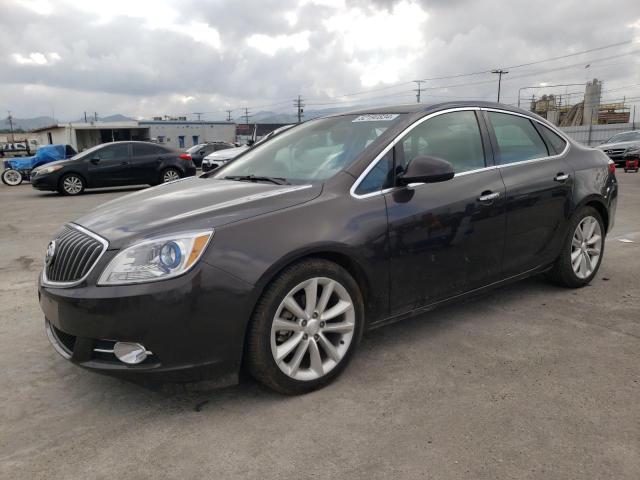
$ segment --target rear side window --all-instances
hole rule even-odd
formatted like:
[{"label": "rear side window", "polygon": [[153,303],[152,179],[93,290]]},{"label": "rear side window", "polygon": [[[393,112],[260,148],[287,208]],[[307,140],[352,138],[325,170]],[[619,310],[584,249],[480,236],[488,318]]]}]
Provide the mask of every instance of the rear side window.
[{"label": "rear side window", "polygon": [[539,125],[539,129],[544,139],[549,147],[553,151],[549,153],[559,154],[563,152],[566,146],[567,142],[563,139],[557,134],[550,129],[542,125]]},{"label": "rear side window", "polygon": [[504,164],[515,163],[533,159],[547,157],[549,153],[544,142],[530,120],[524,117],[508,114],[493,112],[488,112],[488,116],[496,136],[499,151],[497,163]]},{"label": "rear side window", "polygon": [[161,155],[167,152],[163,148],[155,145],[145,144],[137,144],[133,143],[133,156],[156,155]]}]

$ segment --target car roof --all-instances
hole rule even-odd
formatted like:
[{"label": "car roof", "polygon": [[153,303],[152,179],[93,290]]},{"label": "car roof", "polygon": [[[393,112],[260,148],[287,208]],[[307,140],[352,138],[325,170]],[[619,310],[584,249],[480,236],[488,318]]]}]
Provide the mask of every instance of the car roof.
[{"label": "car roof", "polygon": [[379,106],[364,107],[334,114],[335,116],[342,115],[365,114],[405,113],[412,113],[429,112],[452,108],[472,107],[489,108],[493,108],[531,115],[533,113],[513,106],[495,102],[470,100],[464,100],[462,101],[432,102],[426,103],[420,103],[402,104]]}]

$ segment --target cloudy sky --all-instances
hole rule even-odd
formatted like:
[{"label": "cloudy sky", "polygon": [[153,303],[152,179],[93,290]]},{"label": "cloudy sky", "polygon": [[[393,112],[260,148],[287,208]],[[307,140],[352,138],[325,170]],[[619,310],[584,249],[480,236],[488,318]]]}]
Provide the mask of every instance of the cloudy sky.
[{"label": "cloudy sky", "polygon": [[[308,104],[307,110],[338,106],[416,101],[413,80],[425,78],[423,100],[430,101],[463,98],[496,99],[496,76],[486,72],[495,68],[508,68],[510,73],[503,78],[502,101],[516,104],[520,87],[577,83],[596,77],[604,81],[604,100],[640,99],[640,1],[632,0],[603,1],[599,0],[277,0],[2,0],[0,18],[0,109],[20,118],[53,114],[60,120],[80,118],[84,110],[104,116],[117,113],[135,116],[205,112],[204,118],[222,119],[229,108],[238,119],[241,107],[293,113],[292,100],[299,93]],[[630,43],[546,62],[520,65],[631,40]],[[547,89],[557,93],[575,93],[584,91],[579,85]],[[544,91],[527,89],[522,96]]]}]

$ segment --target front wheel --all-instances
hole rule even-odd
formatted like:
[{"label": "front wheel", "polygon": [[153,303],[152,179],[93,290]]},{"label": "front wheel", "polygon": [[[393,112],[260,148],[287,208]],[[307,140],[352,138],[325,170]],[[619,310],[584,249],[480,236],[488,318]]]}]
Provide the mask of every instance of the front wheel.
[{"label": "front wheel", "polygon": [[566,287],[577,288],[587,285],[595,276],[599,268],[604,251],[605,227],[598,211],[592,207],[581,208],[574,217],[570,224],[567,236],[564,243],[562,251],[549,274],[552,280]]},{"label": "front wheel", "polygon": [[293,395],[305,393],[322,387],[330,382],[345,368],[361,338],[363,323],[363,301],[357,284],[348,272],[335,263],[319,259],[312,259],[303,261],[283,271],[266,290],[255,309],[247,340],[247,366],[252,376],[262,383],[281,393]]},{"label": "front wheel", "polygon": [[64,195],[73,196],[81,194],[85,188],[85,183],[82,177],[73,173],[65,175],[61,178],[58,191]]},{"label": "front wheel", "polygon": [[5,169],[2,174],[2,182],[9,186],[16,186],[22,184],[23,178],[20,172],[14,169]]}]

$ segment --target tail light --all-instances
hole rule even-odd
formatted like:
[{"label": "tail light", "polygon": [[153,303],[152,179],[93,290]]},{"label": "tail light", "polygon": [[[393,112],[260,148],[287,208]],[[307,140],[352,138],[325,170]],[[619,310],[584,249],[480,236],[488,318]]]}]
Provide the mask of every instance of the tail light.
[{"label": "tail light", "polygon": [[192,161],[192,158],[190,154],[182,153],[184,154],[180,154],[179,157],[180,158],[187,161]]},{"label": "tail light", "polygon": [[615,175],[616,171],[616,166],[615,162],[610,159],[608,161],[609,172]]}]

